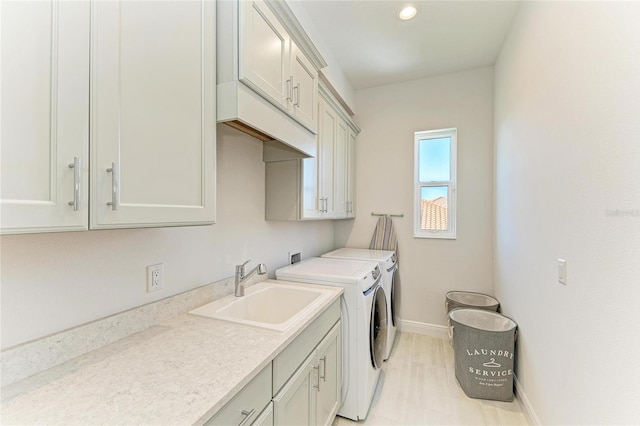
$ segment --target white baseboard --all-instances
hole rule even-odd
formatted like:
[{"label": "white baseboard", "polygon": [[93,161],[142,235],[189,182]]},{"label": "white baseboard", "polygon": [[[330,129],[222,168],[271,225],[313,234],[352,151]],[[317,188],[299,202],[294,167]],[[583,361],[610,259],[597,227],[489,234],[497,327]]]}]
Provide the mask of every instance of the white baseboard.
[{"label": "white baseboard", "polygon": [[514,373],[514,378],[516,399],[520,406],[527,419],[531,425],[537,426],[542,424],[539,419],[525,392],[522,386],[518,380],[516,375]]},{"label": "white baseboard", "polygon": [[400,319],[398,322],[398,328],[400,332],[407,332],[430,336],[435,337],[448,339],[448,333],[447,328],[449,327],[439,325],[431,324],[408,320],[404,320]]}]

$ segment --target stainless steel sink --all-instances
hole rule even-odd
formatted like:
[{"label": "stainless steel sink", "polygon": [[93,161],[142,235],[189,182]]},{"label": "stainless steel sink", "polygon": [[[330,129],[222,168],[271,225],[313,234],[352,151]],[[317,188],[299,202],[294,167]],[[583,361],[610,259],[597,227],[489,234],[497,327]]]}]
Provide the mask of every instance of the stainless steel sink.
[{"label": "stainless steel sink", "polygon": [[310,288],[270,281],[264,281],[246,289],[245,296],[239,297],[232,295],[220,299],[189,312],[191,314],[269,329],[281,331],[285,331],[317,306],[330,297],[332,293],[331,289]]}]

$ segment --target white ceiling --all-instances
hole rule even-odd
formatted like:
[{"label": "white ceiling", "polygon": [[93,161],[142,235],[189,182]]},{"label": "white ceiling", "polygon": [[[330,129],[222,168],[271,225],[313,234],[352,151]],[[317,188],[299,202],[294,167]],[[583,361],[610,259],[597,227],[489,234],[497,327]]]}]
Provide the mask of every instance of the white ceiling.
[{"label": "white ceiling", "polygon": [[[298,0],[311,18],[326,46],[330,50],[355,90],[394,83],[427,76],[464,70],[493,64],[519,5],[519,1],[490,1],[478,0],[466,1],[438,0],[424,1],[364,0]],[[415,4],[419,10],[418,15],[411,21],[401,21],[396,14],[407,3]]]}]

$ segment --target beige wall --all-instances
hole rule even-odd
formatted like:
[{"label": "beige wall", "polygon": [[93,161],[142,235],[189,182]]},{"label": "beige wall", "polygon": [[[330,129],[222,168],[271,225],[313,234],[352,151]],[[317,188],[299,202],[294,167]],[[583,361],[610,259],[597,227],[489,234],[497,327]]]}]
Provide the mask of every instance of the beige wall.
[{"label": "beige wall", "polygon": [[[640,342],[638,311],[640,304],[640,58],[640,2],[523,2],[496,65],[495,117],[496,209],[495,265],[496,291],[503,304],[504,312],[518,321],[519,329],[516,373],[525,396],[542,424],[640,424]],[[557,258],[568,260],[567,286],[557,282]]]},{"label": "beige wall", "polygon": [[[0,237],[1,259],[1,308],[2,348],[7,347],[153,301],[233,275],[235,265],[252,258],[251,266],[261,261],[266,263],[272,277],[276,268],[286,264],[288,249],[301,249],[303,257],[320,254],[334,248],[332,221],[299,223],[269,222],[264,221],[264,164],[262,160],[262,144],[226,126],[218,126],[218,222],[214,226],[124,230],[5,236]],[[165,289],[154,293],[146,293],[146,265],[164,262]]]},{"label": "beige wall", "polygon": [[[336,224],[336,246],[368,247],[377,220],[370,212],[403,213],[405,218],[393,218],[399,243],[401,287],[399,315],[401,319],[428,324],[445,325],[444,301],[446,292],[453,289],[492,293],[492,240],[493,194],[492,172],[493,68],[483,68],[468,71],[356,91],[357,113],[356,120],[363,130],[357,140],[356,208],[357,214],[355,221],[346,221]],[[415,131],[446,128],[458,127],[458,227],[457,240],[413,239],[413,135]]]}]

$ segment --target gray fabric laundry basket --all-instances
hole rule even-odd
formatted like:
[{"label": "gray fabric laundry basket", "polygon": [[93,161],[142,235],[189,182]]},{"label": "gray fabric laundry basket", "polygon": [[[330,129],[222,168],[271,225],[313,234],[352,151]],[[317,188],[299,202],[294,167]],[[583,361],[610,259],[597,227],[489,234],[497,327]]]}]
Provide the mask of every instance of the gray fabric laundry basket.
[{"label": "gray fabric laundry basket", "polygon": [[517,324],[509,318],[498,313],[485,310],[470,308],[459,308],[449,312],[449,317],[453,331],[453,342],[455,361],[455,376],[466,395],[472,398],[506,401],[513,401],[513,375],[515,342],[517,335]]},{"label": "gray fabric laundry basket", "polygon": [[446,294],[445,307],[447,314],[452,310],[457,308],[464,307],[484,309],[496,312],[499,312],[500,302],[495,298],[486,294],[462,291],[451,291]]}]

